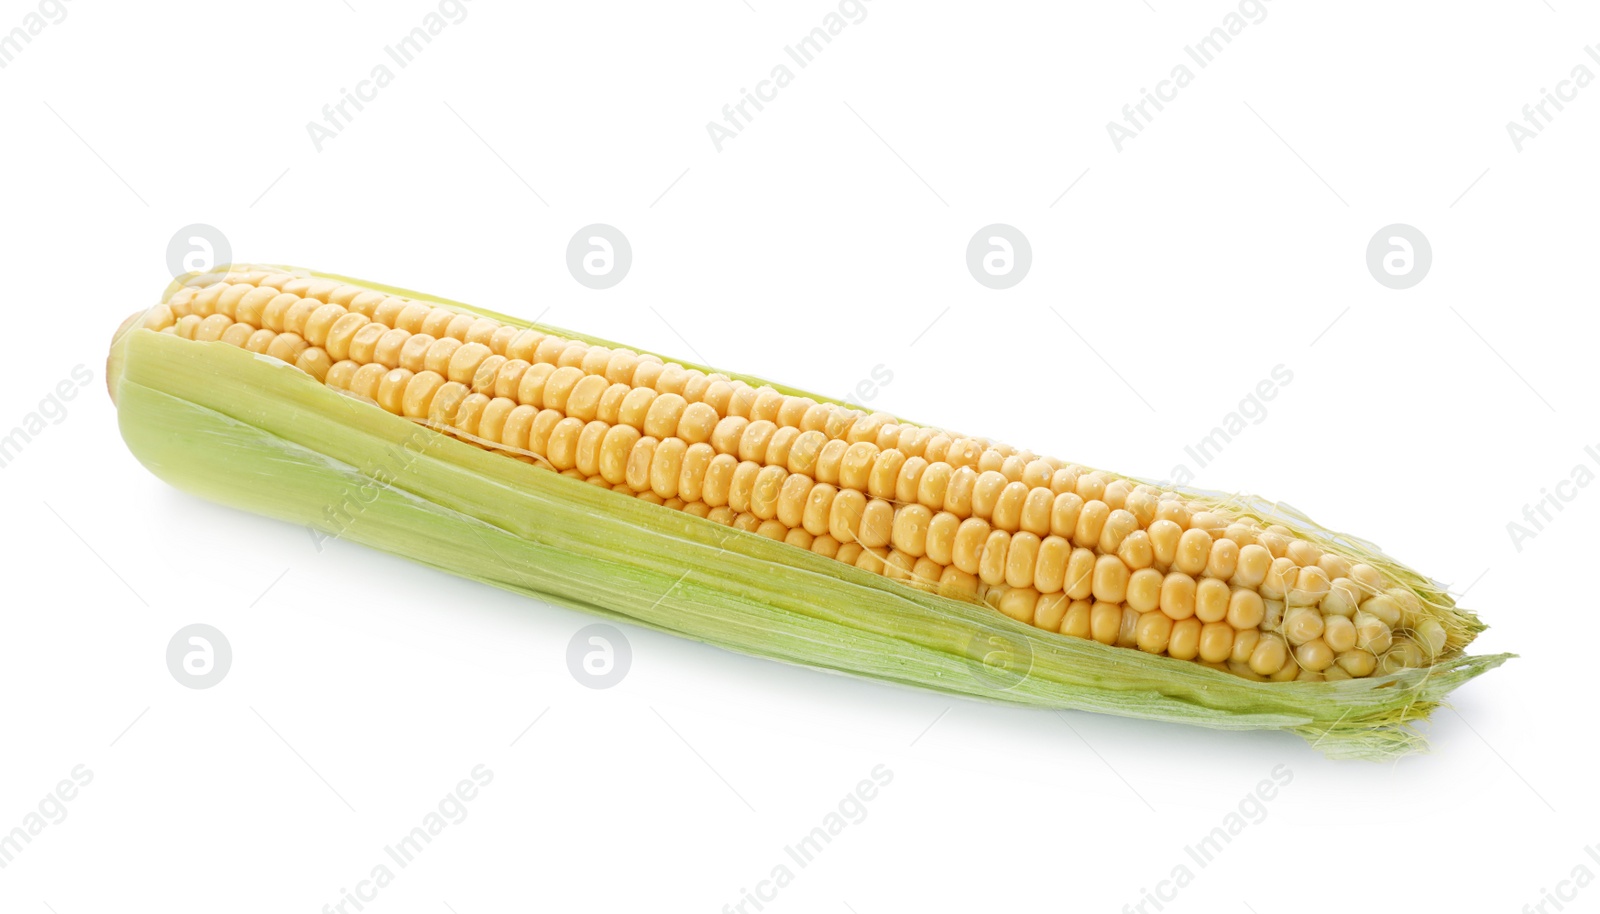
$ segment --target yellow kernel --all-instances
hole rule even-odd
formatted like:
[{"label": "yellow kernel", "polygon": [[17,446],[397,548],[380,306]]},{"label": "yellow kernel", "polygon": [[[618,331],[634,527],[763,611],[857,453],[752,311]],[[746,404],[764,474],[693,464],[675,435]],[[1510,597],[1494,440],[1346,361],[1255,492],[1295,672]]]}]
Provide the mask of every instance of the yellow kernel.
[{"label": "yellow kernel", "polygon": [[[1173,623],[1167,646],[1167,653],[1174,658],[1185,660],[1193,660],[1198,654],[1202,628],[1202,622],[1196,618],[1190,618]],[[1163,614],[1153,613],[1158,616]]]},{"label": "yellow kernel", "polygon": [[1030,588],[1008,588],[1001,589],[996,605],[1001,612],[1018,621],[1031,623],[1035,614],[1038,594]]},{"label": "yellow kernel", "polygon": [[978,476],[972,493],[971,511],[975,516],[990,517],[1002,491],[1009,483],[1005,476],[997,471],[991,470],[982,473]]},{"label": "yellow kernel", "polygon": [[1236,570],[1239,553],[1239,545],[1233,541],[1225,538],[1215,540],[1211,545],[1206,567],[1203,572],[1206,577],[1225,582],[1232,578]]},{"label": "yellow kernel", "polygon": [[1126,601],[1128,606],[1142,613],[1159,608],[1160,596],[1164,575],[1152,568],[1145,568],[1132,572],[1126,588]]},{"label": "yellow kernel", "polygon": [[[688,446],[681,439],[670,437],[659,440],[651,457],[648,477],[650,490],[665,500],[678,496],[678,485],[681,478],[683,461]],[[759,517],[761,512],[754,512]]]},{"label": "yellow kernel", "polygon": [[1265,546],[1258,544],[1241,546],[1234,574],[1230,580],[1233,585],[1253,589],[1260,587],[1272,567],[1273,557]]},{"label": "yellow kernel", "polygon": [[1158,498],[1153,492],[1135,490],[1129,495],[1123,507],[1134,515],[1140,527],[1145,528],[1156,519],[1156,514],[1159,503]]},{"label": "yellow kernel", "polygon": [[1386,594],[1381,594],[1364,600],[1360,605],[1359,610],[1377,618],[1391,629],[1399,626],[1401,619],[1401,613],[1400,604],[1392,597]]},{"label": "yellow kernel", "polygon": [[1034,614],[1030,623],[1036,627],[1051,631],[1058,631],[1071,602],[1061,594],[1040,595],[1035,591],[1031,591],[1034,595]]},{"label": "yellow kernel", "polygon": [[1413,627],[1419,619],[1422,608],[1421,602],[1412,590],[1402,587],[1391,587],[1384,592],[1400,606],[1402,625],[1406,627]]},{"label": "yellow kernel", "polygon": [[[912,502],[914,498],[899,498],[899,479],[902,469],[909,459],[903,453],[893,449],[879,449],[868,472],[867,492],[875,497],[902,502]],[[796,428],[784,427],[779,433],[791,436],[791,440],[797,440],[800,433]],[[769,454],[769,462],[780,462],[777,454]],[[788,452],[786,448],[782,460],[786,461]],[[774,450],[778,446],[775,439]]]},{"label": "yellow kernel", "polygon": [[[750,497],[750,511],[764,521],[775,520],[783,485],[788,476],[787,471],[780,466],[764,466],[756,475]],[[681,456],[678,465],[673,468],[675,477],[681,469]],[[681,445],[681,439],[668,439]],[[676,485],[675,478],[672,485]]]},{"label": "yellow kernel", "polygon": [[[1123,647],[1139,647],[1140,623],[1145,615],[1162,615],[1161,613],[1141,614],[1129,607],[1123,605],[1121,623],[1118,636],[1117,645]],[[1170,627],[1170,619],[1167,623]]]},{"label": "yellow kernel", "polygon": [[1312,607],[1299,606],[1288,611],[1283,620],[1282,633],[1291,644],[1298,645],[1320,638],[1323,634],[1324,626],[1322,614]]},{"label": "yellow kernel", "polygon": [[1365,597],[1355,582],[1344,576],[1331,580],[1328,594],[1322,600],[1320,606],[1325,613],[1346,617],[1352,617]]},{"label": "yellow kernel", "polygon": [[1262,636],[1261,632],[1255,629],[1242,629],[1235,632],[1229,657],[1230,663],[1247,664]]},{"label": "yellow kernel", "polygon": [[1091,637],[1091,614],[1092,604],[1086,600],[1076,600],[1069,603],[1064,614],[1059,627],[1059,632],[1065,635],[1086,639]]},{"label": "yellow kernel", "polygon": [[[750,513],[751,501],[757,476],[763,467],[754,461],[741,461],[734,470],[728,489],[728,506],[739,514]],[[857,540],[862,540],[859,530]],[[862,541],[863,546],[869,545]]]},{"label": "yellow kernel", "polygon": [[[1092,592],[1095,599],[1110,602],[1120,603],[1125,599],[1130,579],[1129,569],[1115,555],[1101,555],[1096,559],[1091,584]],[[1018,534],[1023,537],[1029,534]]]},{"label": "yellow kernel", "polygon": [[1011,535],[1006,558],[1006,583],[1012,587],[1031,587],[1041,542],[1035,534],[1019,531]]},{"label": "yellow kernel", "polygon": [[[490,442],[504,443],[503,427],[508,417],[518,404],[508,398],[492,398],[485,407],[479,422],[478,436]],[[585,468],[581,460],[576,464],[579,470],[584,472]],[[593,467],[584,473],[586,477],[593,474]]]},{"label": "yellow kernel", "polygon": [[1148,533],[1143,530],[1135,530],[1123,538],[1115,553],[1130,569],[1137,570],[1150,567],[1154,561],[1154,553]]},{"label": "yellow kernel", "polygon": [[[261,329],[251,334],[245,344],[247,350],[260,354],[265,354],[268,348],[278,335],[271,330]],[[179,320],[175,327],[178,335],[192,339],[194,330],[202,319],[191,315]],[[185,325],[192,321],[186,334]],[[378,365],[378,369],[386,366]]]},{"label": "yellow kernel", "polygon": [[[596,419],[601,399],[609,385],[601,375],[589,375],[581,379],[568,396],[565,410],[569,415],[587,422]],[[479,376],[483,375],[493,361],[498,359],[503,360],[502,356],[492,356],[480,366]],[[661,433],[658,437],[671,437],[676,428],[675,424]]]},{"label": "yellow kernel", "polygon": [[1241,548],[1248,545],[1256,544],[1258,531],[1253,524],[1246,522],[1236,522],[1227,526],[1224,532],[1224,537],[1233,542]]},{"label": "yellow kernel", "polygon": [[[653,389],[642,387],[633,387],[623,398],[618,407],[618,422],[630,425],[643,430],[649,411],[658,395]],[[745,420],[736,419],[737,426],[724,429],[720,422],[714,429],[712,440],[720,453],[736,453],[737,434],[742,431]],[[730,434],[734,443],[722,447],[716,440],[717,430],[722,430]],[[546,374],[552,374],[553,370],[547,370]]]},{"label": "yellow kernel", "polygon": [[1270,525],[1258,538],[1259,543],[1270,552],[1273,558],[1285,557],[1291,537],[1287,529],[1279,525]]},{"label": "yellow kernel", "polygon": [[[863,441],[848,445],[840,461],[839,472],[839,486],[866,491],[871,471],[879,452],[877,446],[870,442]],[[771,424],[761,420],[752,423],[752,428],[764,429]]]},{"label": "yellow kernel", "polygon": [[1374,654],[1366,650],[1358,648],[1339,653],[1336,658],[1337,665],[1352,677],[1359,678],[1369,676],[1376,670],[1377,659]]},{"label": "yellow kernel", "polygon": [[[624,481],[635,492],[644,492],[650,489],[650,473],[658,440],[652,437],[645,436],[638,439],[628,453],[624,469]],[[541,431],[540,426],[546,414],[560,415],[556,410],[545,410],[535,421],[534,429],[530,434],[530,450],[542,450],[556,469],[562,469],[556,453],[557,442],[555,429],[567,420],[563,417],[558,419],[546,433],[548,443],[541,449],[535,442]],[[726,499],[715,503],[707,496],[706,501],[716,507],[726,506]]]},{"label": "yellow kernel", "polygon": [[1271,600],[1284,600],[1294,585],[1299,569],[1288,557],[1279,557],[1274,559],[1258,589],[1264,598]]},{"label": "yellow kernel", "polygon": [[1183,532],[1179,538],[1176,551],[1171,564],[1172,569],[1192,576],[1199,576],[1207,567],[1211,545],[1211,536],[1203,530],[1192,528]]},{"label": "yellow kernel", "polygon": [[1389,626],[1379,618],[1359,610],[1353,619],[1357,634],[1357,647],[1375,654],[1379,654],[1389,649],[1392,643],[1392,632]]},{"label": "yellow kernel", "polygon": [[267,347],[266,354],[272,357],[277,358],[290,364],[294,364],[301,354],[307,347],[306,341],[297,334],[289,332],[284,332],[277,335]]},{"label": "yellow kernel", "polygon": [[1085,548],[1075,548],[1069,556],[1063,586],[1068,597],[1075,600],[1088,598],[1092,595],[1093,572],[1097,559],[1092,550]]},{"label": "yellow kernel", "polygon": [[1365,563],[1359,563],[1352,566],[1347,576],[1357,584],[1367,595],[1381,593],[1384,587],[1383,575],[1374,567]]},{"label": "yellow kernel", "polygon": [[[808,496],[813,484],[810,478],[800,474],[788,474],[778,467],[768,466],[767,470],[778,470],[783,473],[780,487],[777,494],[776,517],[787,527],[793,529],[802,529],[805,510]],[[683,484],[680,480],[680,491]]]},{"label": "yellow kernel", "polygon": [[1201,629],[1198,647],[1198,654],[1201,660],[1213,663],[1220,663],[1225,661],[1231,656],[1234,638],[1234,629],[1225,622],[1210,622],[1203,625]]},{"label": "yellow kernel", "polygon": [[256,328],[244,323],[234,323],[222,334],[221,341],[244,349],[250,337],[255,333]]},{"label": "yellow kernel", "polygon": [[[951,472],[945,491],[944,510],[949,511],[964,519],[972,514],[972,499],[978,474],[973,467],[959,467]],[[1051,532],[1056,532],[1053,527]]]},{"label": "yellow kernel", "polygon": [[[955,539],[962,521],[948,512],[941,511],[932,515],[929,522],[925,539],[925,556],[942,566],[950,566],[953,562]],[[1041,562],[1045,561],[1041,551]]]},{"label": "yellow kernel", "polygon": [[[448,377],[452,359],[463,344],[460,340],[451,337],[437,338],[428,348],[424,358],[424,368]],[[543,371],[538,375],[541,392],[543,379],[547,376],[552,366],[543,366]],[[523,399],[531,405],[539,404]],[[472,380],[476,380],[476,374]]]},{"label": "yellow kernel", "polygon": [[1169,519],[1159,519],[1151,523],[1147,531],[1151,542],[1153,557],[1153,567],[1164,572],[1170,568],[1176,556],[1180,539],[1184,531],[1178,524]]},{"label": "yellow kernel", "polygon": [[1138,615],[1136,637],[1137,645],[1140,650],[1152,653],[1161,653],[1167,650],[1173,630],[1173,620],[1161,612],[1149,612]]},{"label": "yellow kernel", "polygon": [[1058,495],[1064,493],[1075,493],[1077,479],[1079,475],[1075,468],[1065,467],[1054,472],[1051,478],[1050,487],[1053,493]]},{"label": "yellow kernel", "polygon": [[1331,580],[1348,576],[1352,567],[1351,562],[1343,557],[1328,553],[1324,553],[1318,561],[1317,564]]},{"label": "yellow kernel", "polygon": [[1275,634],[1269,633],[1261,637],[1250,656],[1249,663],[1250,669],[1259,675],[1270,676],[1282,670],[1289,659],[1288,649],[1283,639]]},{"label": "yellow kernel", "polygon": [[290,330],[287,322],[287,318],[290,308],[301,302],[300,296],[285,293],[276,295],[265,304],[261,311],[260,325],[265,329],[280,333]]},{"label": "yellow kernel", "polygon": [[[493,353],[487,346],[477,343],[466,343],[454,351],[447,368],[447,376],[449,380],[459,383],[468,384],[474,380],[479,365]],[[561,408],[551,404],[550,408]]]},{"label": "yellow kernel", "polygon": [[946,597],[972,599],[976,598],[980,583],[975,576],[953,567],[945,567],[940,574],[937,591]]},{"label": "yellow kernel", "polygon": [[1321,638],[1336,655],[1352,649],[1356,646],[1357,636],[1355,625],[1351,619],[1340,615],[1324,615],[1323,620],[1324,626]]},{"label": "yellow kernel", "polygon": [[1101,498],[1115,511],[1125,508],[1127,496],[1133,491],[1133,483],[1123,479],[1116,479],[1108,483]]},{"label": "yellow kernel", "polygon": [[1079,515],[1084,505],[1084,500],[1072,492],[1064,492],[1055,496],[1052,504],[1051,523],[1051,534],[1057,536],[1070,539],[1075,535]]},{"label": "yellow kernel", "polygon": [[[556,368],[545,381],[542,400],[544,407],[565,412],[572,391],[585,376],[580,369],[569,366]],[[466,367],[466,378],[475,377],[478,365],[493,354],[482,344],[466,343],[452,357],[449,376],[454,380],[466,381],[458,377],[458,368]]]},{"label": "yellow kernel", "polygon": [[1254,629],[1264,620],[1265,610],[1264,602],[1257,592],[1243,588],[1233,589],[1230,597],[1226,619],[1229,625],[1237,630]]},{"label": "yellow kernel", "polygon": [[1015,533],[1020,527],[1022,509],[1029,493],[1028,487],[1020,481],[1009,483],[1002,489],[994,507],[991,522],[995,527]]},{"label": "yellow kernel", "polygon": [[1442,624],[1436,620],[1430,619],[1422,622],[1415,628],[1413,633],[1415,641],[1418,645],[1430,659],[1438,658],[1444,651],[1448,639],[1447,634]]},{"label": "yellow kernel", "polygon": [[1321,550],[1310,542],[1296,539],[1287,544],[1285,555],[1301,567],[1316,567],[1322,556]]},{"label": "yellow kernel", "polygon": [[1379,670],[1385,675],[1409,668],[1418,668],[1426,665],[1427,660],[1421,648],[1410,640],[1397,638],[1390,650],[1383,655],[1379,662]]},{"label": "yellow kernel", "polygon": [[1103,528],[1110,515],[1111,508],[1102,501],[1092,500],[1086,502],[1079,514],[1076,528],[1072,538],[1076,546],[1093,549],[1098,546]]},{"label": "yellow kernel", "polygon": [[959,526],[955,536],[952,552],[952,562],[955,567],[968,574],[977,575],[980,570],[984,548],[990,532],[990,528],[987,522],[978,518],[966,518]]},{"label": "yellow kernel", "polygon": [[831,503],[828,533],[843,544],[855,543],[862,516],[867,504],[866,496],[858,491],[840,488]]},{"label": "yellow kernel", "polygon": [[1195,614],[1202,624],[1221,621],[1227,617],[1232,594],[1230,587],[1220,579],[1208,577],[1197,581],[1195,597]]},{"label": "yellow kernel", "polygon": [[[657,437],[669,437],[675,433],[688,404],[681,395],[673,393],[664,393],[656,397],[646,413],[643,430],[645,434]],[[603,379],[590,375],[603,383]]]},{"label": "yellow kernel", "polygon": [[331,360],[325,350],[317,347],[310,347],[303,350],[295,362],[296,367],[316,378],[319,382],[323,381],[332,364]]},{"label": "yellow kernel", "polygon": [[995,529],[990,531],[985,543],[979,564],[978,577],[986,584],[993,586],[1004,583],[1006,579],[1007,563],[1007,554],[1010,543],[1010,534],[1002,530]]},{"label": "yellow kernel", "polygon": [[1174,494],[1173,498],[1164,498],[1159,501],[1156,512],[1156,520],[1166,520],[1177,524],[1181,530],[1188,528],[1191,515],[1191,510],[1181,497]]},{"label": "yellow kernel", "polygon": [[1308,567],[1301,567],[1294,579],[1293,587],[1289,590],[1287,602],[1292,605],[1313,606],[1320,602],[1329,592],[1330,582],[1325,572],[1319,567],[1313,565]]},{"label": "yellow kernel", "polygon": [[1122,624],[1123,607],[1112,603],[1094,602],[1090,612],[1090,634],[1093,639],[1103,644],[1111,645],[1117,642]]},{"label": "yellow kernel", "polygon": [[1118,552],[1125,539],[1139,529],[1137,520],[1132,513],[1120,508],[1113,508],[1101,529],[1098,545],[1098,551],[1103,554],[1113,554]]},{"label": "yellow kernel", "polygon": [[1076,492],[1086,502],[1094,500],[1100,500],[1105,491],[1106,481],[1094,472],[1078,476]]},{"label": "yellow kernel", "polygon": [[[539,412],[536,408],[523,404],[517,404],[507,416],[501,432],[501,439],[507,446],[523,450],[527,450],[527,441],[533,421]],[[605,439],[603,435],[599,445],[601,460],[605,455]],[[446,383],[437,373],[424,372],[420,374],[431,374],[442,382],[439,387]],[[610,484],[622,481],[620,475],[617,480],[603,480]],[[432,402],[424,408],[430,411],[424,415],[431,414]],[[520,454],[518,459],[532,459]],[[406,392],[410,397],[411,385]],[[417,384],[415,377],[412,384]]]},{"label": "yellow kernel", "polygon": [[[837,493],[836,487],[825,483],[812,483],[806,493],[804,506],[802,511],[801,526],[814,536],[821,537],[829,534],[833,503]],[[704,449],[704,453],[710,454],[709,445],[700,444],[691,448],[691,453],[697,449]],[[794,474],[791,478],[808,479],[801,474]],[[717,458],[713,458],[709,461],[714,464]]]},{"label": "yellow kernel", "polygon": [[894,508],[891,503],[882,499],[869,499],[862,513],[862,517],[858,533],[858,540],[863,547],[874,550],[880,550],[889,545],[892,534]]},{"label": "yellow kernel", "polygon": [[[689,445],[683,457],[678,486],[679,497],[691,502],[703,499],[707,475],[714,460],[718,456],[708,444],[703,442]],[[825,518],[819,528],[825,531],[826,525]],[[804,477],[794,477],[807,482]],[[816,531],[807,530],[814,536]]]},{"label": "yellow kernel", "polygon": [[1196,581],[1185,573],[1175,571],[1165,575],[1161,590],[1159,607],[1161,611],[1173,620],[1182,620],[1195,614]]},{"label": "yellow kernel", "polygon": [[230,317],[220,314],[213,314],[202,319],[194,334],[194,339],[198,341],[219,341],[223,334],[234,322]]}]

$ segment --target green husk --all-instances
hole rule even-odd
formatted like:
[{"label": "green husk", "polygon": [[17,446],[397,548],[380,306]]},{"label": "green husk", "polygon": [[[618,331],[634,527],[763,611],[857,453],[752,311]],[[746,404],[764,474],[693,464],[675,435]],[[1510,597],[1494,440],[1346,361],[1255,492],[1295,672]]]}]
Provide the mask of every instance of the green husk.
[{"label": "green husk", "polygon": [[[1069,708],[1233,730],[1292,730],[1331,757],[1386,758],[1424,747],[1415,727],[1458,685],[1504,662],[1510,655],[1448,657],[1427,668],[1384,677],[1317,683],[1258,683],[1183,661],[1047,632],[1013,621],[986,606],[940,597],[802,550],[543,470],[464,443],[327,388],[293,366],[222,343],[201,343],[137,328],[119,335],[108,372],[123,438],[144,466],[176,487],[230,506],[304,525],[481,582],[610,618],[666,631],[743,653],[960,695],[1043,708]],[[525,326],[528,322],[416,293],[351,282]],[[551,328],[537,328],[604,345],[616,344]]]}]

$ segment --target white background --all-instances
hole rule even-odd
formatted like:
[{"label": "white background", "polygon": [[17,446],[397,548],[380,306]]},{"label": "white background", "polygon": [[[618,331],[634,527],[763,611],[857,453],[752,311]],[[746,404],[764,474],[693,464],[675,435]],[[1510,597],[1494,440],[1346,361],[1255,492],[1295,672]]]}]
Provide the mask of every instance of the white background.
[{"label": "white background", "polygon": [[[1506,526],[1600,448],[1593,378],[1600,87],[1589,86],[1518,152],[1505,126],[1588,58],[1600,15],[1573,1],[1314,5],[1276,0],[1203,71],[1182,52],[1237,8],[1225,2],[930,4],[876,0],[719,153],[705,128],[835,7],[818,3],[525,4],[477,0],[319,153],[306,129],[435,6],[374,0],[129,4],[76,0],[0,72],[7,316],[0,431],[17,426],[80,363],[95,377],[3,470],[6,588],[0,656],[0,830],[15,827],[80,763],[94,779],[0,874],[4,912],[306,911],[337,902],[478,763],[495,779],[367,909],[380,912],[722,911],[785,862],[796,872],[768,911],[1123,910],[1185,863],[1195,874],[1168,911],[1345,911],[1352,905],[1517,912],[1584,866],[1600,874],[1592,710],[1598,487],[1589,486],[1519,551]],[[566,669],[568,639],[592,620],[337,542],[318,552],[305,530],[204,504],[156,481],[121,446],[101,372],[117,322],[161,293],[171,235],[196,221],[221,228],[238,258],[295,263],[419,289],[840,395],[882,364],[894,377],[867,405],[1128,473],[1161,478],[1278,363],[1294,380],[1195,483],[1280,496],[1329,526],[1363,535],[1452,587],[1493,626],[1475,648],[1523,655],[1459,691],[1428,729],[1434,752],[1388,764],[1330,762],[1288,734],[1230,734],[1100,716],[1012,710],[786,667],[631,628],[633,669],[615,689],[587,690]],[[608,292],[579,287],[563,265],[567,239],[593,221],[617,225],[633,242],[633,270]],[[1032,241],[1032,272],[1006,292],[980,287],[963,263],[968,239],[994,221],[1016,225]],[[175,683],[163,660],[168,638],[198,620],[227,634],[235,663],[221,685],[198,692]],[[1396,221],[1418,226],[1434,247],[1431,273],[1406,292],[1381,287],[1364,266],[1368,239]],[[1201,869],[1184,853],[1279,765],[1294,778],[1217,860]],[[808,868],[784,854],[881,763],[894,779]],[[1195,80],[1119,153],[1104,126],[1182,62]],[[21,24],[36,3],[4,0],[0,30]],[[1600,907],[1600,886],[1588,886],[1576,908]]]}]

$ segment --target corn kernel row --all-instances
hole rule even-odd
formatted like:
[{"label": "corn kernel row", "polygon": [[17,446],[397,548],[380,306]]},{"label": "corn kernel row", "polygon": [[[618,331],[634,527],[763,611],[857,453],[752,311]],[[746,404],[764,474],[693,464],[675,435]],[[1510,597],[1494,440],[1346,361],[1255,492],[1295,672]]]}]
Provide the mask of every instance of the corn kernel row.
[{"label": "corn kernel row", "polygon": [[469,439],[582,479],[796,545],[929,589],[982,599],[1018,620],[1067,634],[1218,665],[1244,675],[1278,678],[1340,678],[1368,675],[1381,666],[1416,665],[1443,648],[1443,632],[1421,628],[1417,640],[1392,635],[1414,595],[1385,589],[1378,570],[1322,551],[1287,530],[1191,509],[1181,495],[975,439],[941,433],[675,366],[625,350],[610,350],[337,283],[262,273],[232,275],[202,288],[185,288],[149,314],[145,326],[193,339],[222,341],[291,362],[329,385],[369,398],[392,413],[443,425]]}]

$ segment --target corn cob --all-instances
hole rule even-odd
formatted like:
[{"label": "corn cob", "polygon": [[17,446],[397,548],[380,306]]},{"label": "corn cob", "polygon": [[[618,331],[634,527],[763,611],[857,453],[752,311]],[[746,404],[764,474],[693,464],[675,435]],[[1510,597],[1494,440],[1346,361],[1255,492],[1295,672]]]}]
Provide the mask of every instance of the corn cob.
[{"label": "corn cob", "polygon": [[[1411,728],[1450,688],[1506,659],[1462,654],[1482,625],[1434,584],[1358,540],[1330,533],[1286,509],[1256,500],[1169,489],[804,394],[422,296],[295,269],[238,267],[177,282],[159,304],[131,320],[119,337],[109,374],[129,446],[155,471],[224,500],[329,526],[312,503],[292,509],[195,472],[176,473],[171,451],[130,418],[129,390],[158,418],[185,412],[184,402],[228,416],[242,438],[288,439],[328,458],[337,429],[265,428],[253,419],[264,411],[222,401],[215,389],[284,362],[254,397],[350,418],[348,467],[360,467],[360,442],[420,436],[430,457],[395,486],[479,523],[468,535],[548,548],[550,525],[499,516],[465,489],[423,494],[436,463],[534,493],[548,516],[580,508],[623,536],[651,531],[667,540],[649,569],[627,566],[627,550],[572,529],[561,558],[611,599],[592,599],[567,581],[443,563],[450,570],[756,653],[973,695],[1059,707],[1082,707],[1225,727],[1293,728],[1332,753],[1384,755],[1416,744]],[[387,528],[369,507],[335,531],[428,561],[443,538]],[[664,577],[669,585],[645,614],[617,586],[631,578]],[[786,607],[769,639],[748,628],[763,600]],[[687,564],[674,542],[717,543],[716,566]],[[983,665],[997,639],[1018,675],[1000,684]],[[183,365],[215,365],[210,386],[184,376]],[[799,574],[779,600],[777,567]],[[723,580],[721,596],[689,580]],[[863,659],[874,643],[888,653]]]}]

